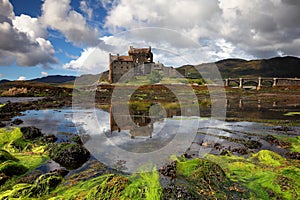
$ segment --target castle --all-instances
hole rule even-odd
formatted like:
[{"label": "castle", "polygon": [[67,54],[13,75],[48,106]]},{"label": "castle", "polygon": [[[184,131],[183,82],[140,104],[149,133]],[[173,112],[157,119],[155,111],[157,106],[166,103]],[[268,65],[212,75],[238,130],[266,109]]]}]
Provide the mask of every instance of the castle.
[{"label": "castle", "polygon": [[121,77],[125,74],[129,75],[129,77],[146,75],[151,73],[151,71],[156,70],[165,76],[170,77],[174,76],[175,78],[177,75],[176,70],[171,67],[166,67],[161,63],[153,63],[153,55],[151,51],[151,47],[145,48],[135,48],[131,45],[128,52],[128,55],[118,55],[120,54],[115,55],[109,54],[109,76],[108,78],[110,83],[114,83],[118,82]]}]

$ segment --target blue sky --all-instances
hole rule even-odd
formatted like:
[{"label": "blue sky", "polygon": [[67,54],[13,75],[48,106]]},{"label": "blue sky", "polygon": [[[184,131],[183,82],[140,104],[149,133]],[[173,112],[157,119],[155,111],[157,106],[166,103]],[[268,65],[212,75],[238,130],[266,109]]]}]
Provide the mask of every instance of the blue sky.
[{"label": "blue sky", "polygon": [[30,79],[43,76],[56,74],[67,75],[94,74],[107,70],[109,53],[126,54],[129,46],[144,47],[153,46],[154,60],[162,62],[166,65],[176,67],[186,64],[199,64],[205,62],[212,62],[227,58],[241,58],[246,59],[267,58],[286,55],[299,56],[300,52],[300,1],[286,0],[255,0],[251,1],[243,0],[155,0],[149,1],[141,0],[27,0],[0,0],[0,79],[16,80],[21,79]]}]

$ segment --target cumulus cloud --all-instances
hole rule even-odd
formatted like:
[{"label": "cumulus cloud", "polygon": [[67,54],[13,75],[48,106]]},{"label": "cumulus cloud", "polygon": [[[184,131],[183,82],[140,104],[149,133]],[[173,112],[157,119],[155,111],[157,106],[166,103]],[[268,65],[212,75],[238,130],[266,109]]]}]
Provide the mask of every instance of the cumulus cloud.
[{"label": "cumulus cloud", "polygon": [[45,71],[41,72],[41,75],[44,76],[48,76],[48,72],[43,72]]},{"label": "cumulus cloud", "polygon": [[20,77],[16,80],[21,81],[27,80],[26,79],[26,77],[24,76],[18,76]]},{"label": "cumulus cloud", "polygon": [[[167,1],[155,0],[151,1],[135,0],[121,0],[116,4],[111,6],[108,10],[108,15],[105,22],[105,27],[109,29],[112,33],[144,27],[163,27],[177,31],[200,44],[201,47],[207,51],[207,55],[211,58],[226,58],[235,56],[239,57],[250,58],[255,57],[262,58],[284,54],[300,55],[300,48],[299,44],[300,34],[300,11],[300,4],[292,0],[255,0],[251,1],[229,0],[214,0],[210,1],[198,0],[189,0]],[[157,46],[162,42],[166,42],[171,46],[179,48],[190,48],[190,46],[179,40],[175,41],[173,35],[154,34],[150,32],[145,32],[134,35],[138,39],[153,42],[157,41]],[[109,0],[101,0],[102,4],[106,6],[111,5]]]},{"label": "cumulus cloud", "polygon": [[8,0],[0,0],[1,5],[0,12],[0,59],[0,65],[9,65],[15,62],[21,66],[33,66],[41,64],[42,66],[46,67],[50,64],[56,63],[57,61],[54,56],[54,49],[51,43],[47,40],[42,37],[46,37],[46,31],[41,25],[37,19],[26,15],[16,16],[13,12],[13,8]]},{"label": "cumulus cloud", "polygon": [[91,48],[84,49],[80,56],[75,60],[73,60],[63,66],[64,69],[78,70],[80,74],[99,73],[104,71],[107,70],[109,57],[108,56],[109,53],[97,47],[89,47]]},{"label": "cumulus cloud", "polygon": [[96,46],[98,43],[98,32],[96,28],[93,28],[88,25],[86,19],[82,15],[71,8],[70,4],[70,0],[63,0],[65,1],[57,0],[45,0],[45,1],[42,7],[42,14],[41,19],[44,23],[46,25],[53,29],[57,30],[63,33],[67,40],[77,45],[81,45]]}]

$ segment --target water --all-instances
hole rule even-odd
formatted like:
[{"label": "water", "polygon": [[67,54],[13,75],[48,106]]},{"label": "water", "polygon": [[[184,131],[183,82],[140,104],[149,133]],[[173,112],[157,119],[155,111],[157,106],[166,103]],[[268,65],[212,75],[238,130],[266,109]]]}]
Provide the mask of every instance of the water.
[{"label": "water", "polygon": [[43,97],[0,97],[0,104],[4,104],[10,101],[11,102],[13,103],[18,102],[30,102],[39,100],[45,98]]},{"label": "water", "polygon": [[[225,148],[243,148],[243,143],[230,138],[247,141],[252,140],[261,142],[263,146],[259,149],[269,149],[284,155],[285,150],[269,144],[261,139],[267,135],[300,135],[300,127],[293,127],[288,131],[279,131],[274,129],[277,128],[264,123],[244,122],[227,122],[215,119],[193,116],[178,116],[174,115],[168,116],[146,116],[142,114],[139,116],[129,116],[132,120],[130,123],[119,127],[112,118],[112,113],[99,109],[75,109],[67,108],[65,109],[31,110],[21,113],[24,115],[16,117],[21,119],[25,122],[20,126],[34,126],[41,129],[43,133],[57,135],[60,141],[67,141],[73,133],[81,136],[85,146],[92,154],[96,158],[100,161],[109,166],[115,167],[121,160],[122,166],[124,171],[132,172],[148,164],[150,168],[154,165],[159,167],[165,163],[171,155],[181,155],[187,152],[193,156],[197,157],[201,157],[208,153],[220,154],[220,151],[214,148],[215,143],[219,143]],[[111,131],[112,127],[116,127],[115,130]]]}]

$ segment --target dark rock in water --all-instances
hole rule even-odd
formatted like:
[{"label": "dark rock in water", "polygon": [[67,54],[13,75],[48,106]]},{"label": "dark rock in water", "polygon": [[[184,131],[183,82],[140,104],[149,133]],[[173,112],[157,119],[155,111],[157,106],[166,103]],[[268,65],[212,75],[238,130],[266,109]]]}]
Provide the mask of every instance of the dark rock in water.
[{"label": "dark rock in water", "polygon": [[234,148],[233,147],[232,152],[235,152],[241,155],[245,155],[249,153],[247,149],[248,148],[239,147],[241,148]]},{"label": "dark rock in water", "polygon": [[0,121],[0,128],[2,128],[6,126],[6,124]]},{"label": "dark rock in water", "polygon": [[272,135],[268,135],[263,138],[263,139],[268,142],[272,145],[275,145],[280,147],[281,148],[286,148],[290,147],[291,144],[287,142],[285,142],[281,140],[278,139]]},{"label": "dark rock in water", "polygon": [[3,173],[1,173],[0,176],[0,186],[4,184],[7,180],[9,180],[10,177],[6,175]]},{"label": "dark rock in water", "polygon": [[14,161],[9,160],[7,161],[6,161],[0,165],[0,173],[3,173],[8,176],[21,175],[25,173],[28,169],[24,166],[23,165],[18,163]]},{"label": "dark rock in water", "polygon": [[283,126],[279,127],[273,128],[273,130],[278,131],[286,132],[291,131],[292,131],[292,129],[286,126]]},{"label": "dark rock in water", "polygon": [[229,150],[226,149],[224,150],[219,154],[224,156],[228,156],[232,155],[232,152]]},{"label": "dark rock in water", "polygon": [[258,141],[254,140],[249,140],[244,143],[245,147],[249,148],[250,149],[259,149],[262,145],[262,143]]},{"label": "dark rock in water", "polygon": [[36,180],[37,178],[43,174],[43,172],[39,170],[34,170],[34,171],[30,173],[24,177],[18,179],[18,183],[24,183],[33,184]]},{"label": "dark rock in water", "polygon": [[35,139],[39,137],[42,137],[43,135],[40,130],[41,129],[39,129],[35,127],[31,126],[29,127],[21,127],[21,129],[20,129],[23,135],[23,139],[31,140]]},{"label": "dark rock in water", "polygon": [[18,125],[19,125],[23,123],[23,120],[22,120],[18,118],[17,118],[11,122],[13,123],[11,124]]},{"label": "dark rock in water", "polygon": [[52,134],[48,135],[47,135],[43,137],[42,141],[48,143],[52,143],[56,142],[58,138],[54,135]]},{"label": "dark rock in water", "polygon": [[18,159],[13,156],[8,152],[4,150],[0,150],[0,164],[4,162],[9,160],[14,161],[18,161]]},{"label": "dark rock in water", "polygon": [[64,169],[56,169],[52,171],[50,171],[50,173],[55,174],[59,176],[65,177],[69,172],[68,170]]},{"label": "dark rock in water", "polygon": [[300,160],[300,153],[296,152],[289,152],[286,154],[289,158],[293,159]]},{"label": "dark rock in water", "polygon": [[76,169],[83,165],[89,158],[90,154],[88,150],[82,146],[78,144],[62,143],[60,143],[53,146],[50,152],[50,158],[61,165],[62,166],[67,168],[68,169]]}]

